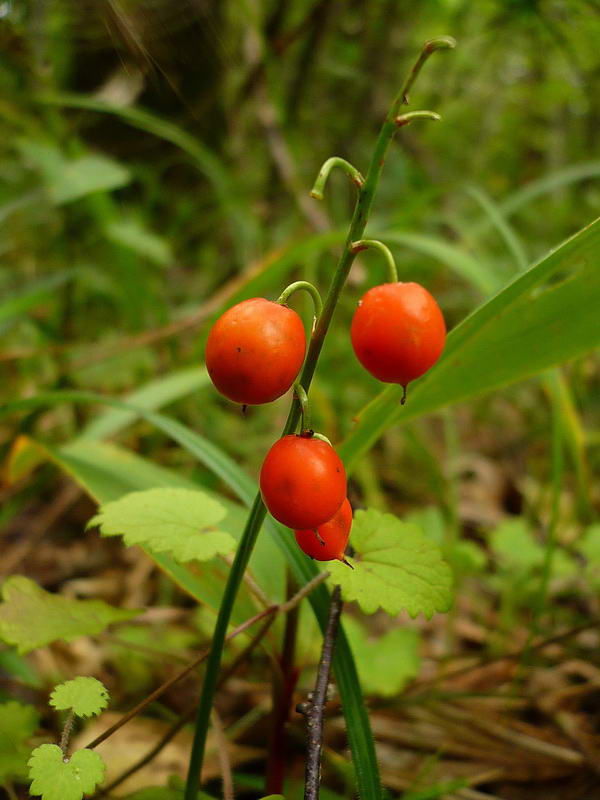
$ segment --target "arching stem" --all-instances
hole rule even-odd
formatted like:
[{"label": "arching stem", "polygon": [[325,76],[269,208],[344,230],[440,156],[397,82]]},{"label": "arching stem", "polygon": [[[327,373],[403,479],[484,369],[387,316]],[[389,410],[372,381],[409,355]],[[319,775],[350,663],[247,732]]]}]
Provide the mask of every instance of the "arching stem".
[{"label": "arching stem", "polygon": [[310,413],[308,396],[306,391],[302,385],[297,381],[294,385],[294,393],[300,405],[302,420],[301,429],[303,433],[310,431]]},{"label": "arching stem", "polygon": [[316,179],[313,187],[310,193],[311,197],[319,200],[323,200],[324,189],[330,173],[335,166],[343,170],[345,173],[357,187],[358,189],[362,189],[364,182],[364,178],[358,170],[354,166],[344,159],[340,157],[330,157],[322,166]]},{"label": "arching stem", "polygon": [[422,119],[428,119],[434,121],[441,121],[441,116],[435,112],[427,110],[417,110],[400,115],[396,117],[395,122],[398,127],[402,127],[411,123],[412,121]]},{"label": "arching stem", "polygon": [[362,239],[351,244],[352,253],[356,253],[370,248],[378,250],[383,256],[386,262],[388,273],[390,283],[398,283],[398,277],[397,268],[392,254],[388,247],[380,241],[369,239]]},{"label": "arching stem", "polygon": [[423,66],[432,53],[438,50],[449,49],[453,49],[456,45],[456,41],[453,37],[447,36],[441,36],[426,41],[418,58],[407,77],[400,93],[401,102],[406,105],[409,103],[409,92],[420,72]]},{"label": "arching stem", "polygon": [[275,302],[285,305],[292,294],[298,291],[306,291],[311,297],[314,309],[314,317],[315,321],[320,317],[323,306],[320,294],[314,285],[307,281],[301,280],[293,283],[287,286]]}]

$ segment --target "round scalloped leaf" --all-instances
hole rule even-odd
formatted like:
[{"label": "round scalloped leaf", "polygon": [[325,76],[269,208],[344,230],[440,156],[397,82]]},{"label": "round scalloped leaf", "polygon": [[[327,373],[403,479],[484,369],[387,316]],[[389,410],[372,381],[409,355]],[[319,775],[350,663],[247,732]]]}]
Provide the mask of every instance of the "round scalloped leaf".
[{"label": "round scalloped leaf", "polygon": [[78,717],[88,717],[96,715],[106,708],[108,701],[108,691],[102,683],[93,677],[78,677],[72,680],[67,681],[55,687],[48,702],[58,710],[72,710]]},{"label": "round scalloped leaf", "polygon": [[93,792],[98,784],[104,780],[105,772],[105,764],[101,757],[94,751],[87,749],[78,750],[69,758],[65,757],[59,746],[52,744],[43,744],[33,751],[28,763],[30,768],[29,776],[32,781],[29,794],[42,796],[43,800],[81,800],[83,795]]},{"label": "round scalloped leaf", "polygon": [[167,553],[183,563],[195,560],[208,560],[217,555],[231,553],[235,547],[233,536],[215,527],[225,516],[226,510],[222,505],[201,491],[184,488],[155,488],[129,493],[117,500],[103,504],[97,515],[88,523],[88,527],[99,525],[103,536],[122,535],[127,545],[141,545],[157,553]]},{"label": "round scalloped leaf", "polygon": [[452,578],[449,566],[442,558],[440,548],[423,534],[418,525],[403,522],[391,514],[369,510],[356,512],[351,535],[351,541],[356,553],[353,570],[340,562],[329,562],[327,567],[331,574],[330,583],[341,585],[344,599],[348,601],[356,600],[365,613],[372,614],[380,607],[389,614],[395,615],[405,609],[414,619],[419,613],[430,619],[434,613],[447,611],[452,603],[451,588]]}]

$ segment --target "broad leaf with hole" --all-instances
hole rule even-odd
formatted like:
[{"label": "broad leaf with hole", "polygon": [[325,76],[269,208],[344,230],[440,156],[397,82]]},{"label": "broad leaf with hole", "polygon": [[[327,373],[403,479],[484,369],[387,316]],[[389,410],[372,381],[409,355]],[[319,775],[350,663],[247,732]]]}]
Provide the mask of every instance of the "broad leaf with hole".
[{"label": "broad leaf with hole", "polygon": [[127,545],[141,545],[157,553],[167,553],[180,562],[184,563],[194,560],[208,560],[219,554],[229,554],[235,549],[235,541],[231,535],[219,529],[217,525],[225,516],[225,507],[201,491],[181,488],[157,488],[128,494],[118,500],[103,505],[96,516],[89,521],[88,527],[99,525],[103,536],[122,535]]},{"label": "broad leaf with hole", "polygon": [[450,567],[443,561],[439,547],[426,537],[416,525],[403,522],[393,515],[372,510],[356,512],[350,540],[356,552],[353,571],[341,562],[332,562],[327,565],[331,574],[330,583],[341,585],[344,599],[349,601],[356,600],[365,613],[372,614],[380,608],[394,616],[404,609],[413,617],[421,614],[430,619],[434,613],[447,611],[451,603],[451,587],[452,581]]},{"label": "broad leaf with hole", "polygon": [[93,792],[98,784],[104,780],[105,772],[105,763],[99,754],[89,749],[78,750],[66,760],[59,746],[52,744],[43,744],[33,751],[28,763],[30,768],[29,777],[33,780],[29,790],[32,795],[41,795],[44,800],[81,800],[83,795]]},{"label": "broad leaf with hole", "polygon": [[98,634],[112,623],[124,621],[138,615],[140,611],[118,609],[98,600],[77,600],[46,592],[33,581],[23,576],[11,576],[4,583],[2,589],[3,601],[0,605],[0,639],[15,645],[20,653],[24,653],[57,640],[71,641],[81,636]]}]

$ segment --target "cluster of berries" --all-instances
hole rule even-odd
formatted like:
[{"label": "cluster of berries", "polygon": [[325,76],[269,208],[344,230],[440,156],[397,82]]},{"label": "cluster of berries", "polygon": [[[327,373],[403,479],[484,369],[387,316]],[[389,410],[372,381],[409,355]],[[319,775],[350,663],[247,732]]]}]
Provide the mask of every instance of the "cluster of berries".
[{"label": "cluster of berries", "polygon": [[[310,430],[280,438],[269,450],[261,468],[260,487],[265,505],[274,518],[294,530],[298,545],[310,557],[322,561],[343,560],[352,522],[352,510],[346,495],[346,477],[343,464],[331,445]],[[303,324],[297,313],[284,305],[261,298],[254,298],[239,303],[223,314],[211,329],[206,346],[206,367],[215,387],[227,398],[245,405],[256,405],[273,401],[289,390],[300,372],[306,354],[306,339]],[[404,386],[423,374],[437,361],[444,347],[446,330],[442,313],[432,295],[419,284],[398,282],[383,284],[370,289],[358,304],[351,326],[351,339],[356,356],[364,367],[379,380]]]}]

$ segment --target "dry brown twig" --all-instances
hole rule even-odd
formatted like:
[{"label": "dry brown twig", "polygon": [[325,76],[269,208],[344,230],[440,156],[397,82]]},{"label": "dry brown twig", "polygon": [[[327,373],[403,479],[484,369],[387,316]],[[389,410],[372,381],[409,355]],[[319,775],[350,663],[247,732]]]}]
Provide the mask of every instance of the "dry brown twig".
[{"label": "dry brown twig", "polygon": [[[175,684],[203,662],[208,657],[209,651],[208,648],[174,676],[166,681],[132,709],[128,712],[116,723],[110,727],[86,746],[87,749],[93,749],[110,736],[162,695]],[[303,587],[288,601],[270,606],[242,623],[227,635],[226,641],[230,641],[251,627],[257,622],[268,617],[274,617],[278,613],[286,613],[297,605],[315,588],[329,576],[329,572],[321,572]]]},{"label": "dry brown twig", "polygon": [[323,646],[314,690],[310,696],[305,708],[300,711],[306,714],[307,722],[307,750],[305,770],[304,800],[318,800],[319,796],[321,772],[321,757],[323,733],[323,720],[334,648],[343,604],[340,586],[336,586],[332,593],[326,630],[324,635]]}]

